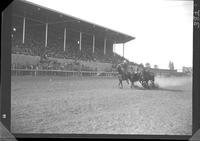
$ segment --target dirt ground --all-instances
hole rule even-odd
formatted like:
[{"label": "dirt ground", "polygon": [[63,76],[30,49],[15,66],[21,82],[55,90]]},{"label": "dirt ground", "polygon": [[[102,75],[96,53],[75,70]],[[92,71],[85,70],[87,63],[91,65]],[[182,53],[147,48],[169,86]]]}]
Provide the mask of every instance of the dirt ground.
[{"label": "dirt ground", "polygon": [[27,76],[25,77],[12,77],[11,88],[11,129],[12,133],[61,133],[65,134],[69,133],[88,134],[133,134],[180,135],[192,135],[192,78],[188,77],[182,77],[156,78],[156,83],[160,87],[152,90],[143,89],[139,83],[135,83],[136,87],[132,89],[124,82],[124,89],[118,89],[118,80],[113,78],[79,78],[73,79],[61,77],[35,77]]}]

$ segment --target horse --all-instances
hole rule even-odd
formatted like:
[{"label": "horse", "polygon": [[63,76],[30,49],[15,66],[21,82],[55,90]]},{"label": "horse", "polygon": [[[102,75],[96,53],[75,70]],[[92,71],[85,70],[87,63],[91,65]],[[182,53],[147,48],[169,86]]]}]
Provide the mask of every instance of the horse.
[{"label": "horse", "polygon": [[139,81],[144,88],[150,88],[149,85],[149,80],[151,82],[151,86],[154,87],[155,86],[154,82],[155,80],[155,76],[153,72],[147,71],[145,69],[139,73]]},{"label": "horse", "polygon": [[119,88],[123,88],[123,83],[121,82],[125,80],[129,85],[129,75],[128,77],[129,73],[126,71],[125,70],[121,64],[119,64],[118,66],[117,64],[117,69],[118,73],[119,85],[118,83]]},{"label": "horse", "polygon": [[140,77],[139,73],[134,71],[133,67],[127,66],[126,70],[122,65],[123,64],[118,64],[120,65],[117,65],[118,76],[119,82],[119,87],[122,88],[123,88],[123,83],[121,83],[125,80],[127,83],[128,85],[130,80],[131,83],[131,88],[135,87],[134,86],[134,82],[139,81],[139,77]]},{"label": "horse", "polygon": [[138,72],[128,72],[128,79],[130,80],[131,84],[131,88],[135,87],[134,86],[134,83],[140,80],[140,76]]}]

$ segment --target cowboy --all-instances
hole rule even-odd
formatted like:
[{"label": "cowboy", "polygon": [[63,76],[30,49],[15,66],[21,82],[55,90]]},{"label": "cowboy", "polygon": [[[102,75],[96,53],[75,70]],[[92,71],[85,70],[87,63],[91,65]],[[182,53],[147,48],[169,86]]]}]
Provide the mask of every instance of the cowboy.
[{"label": "cowboy", "polygon": [[128,63],[125,59],[123,63],[122,63],[124,70],[125,73],[127,73],[128,69]]},{"label": "cowboy", "polygon": [[125,59],[122,63],[118,64],[118,66],[117,66],[119,74],[122,74],[123,77],[126,78],[128,73],[128,63]]}]

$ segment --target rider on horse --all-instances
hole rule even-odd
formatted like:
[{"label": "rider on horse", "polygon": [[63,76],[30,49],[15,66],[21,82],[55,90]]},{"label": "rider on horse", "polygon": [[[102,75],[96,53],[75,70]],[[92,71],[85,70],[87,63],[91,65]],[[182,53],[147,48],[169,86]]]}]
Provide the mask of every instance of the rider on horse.
[{"label": "rider on horse", "polygon": [[117,67],[118,73],[122,75],[122,77],[126,79],[128,75],[128,63],[125,59],[123,62],[117,65]]}]

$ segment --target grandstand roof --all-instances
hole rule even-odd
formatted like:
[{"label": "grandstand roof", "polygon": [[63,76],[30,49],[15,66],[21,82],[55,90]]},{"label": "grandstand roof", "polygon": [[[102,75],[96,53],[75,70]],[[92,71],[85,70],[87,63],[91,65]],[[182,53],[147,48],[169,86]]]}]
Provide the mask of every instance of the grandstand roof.
[{"label": "grandstand roof", "polygon": [[28,18],[41,23],[45,23],[59,25],[60,28],[68,27],[87,34],[93,34],[96,36],[107,38],[108,40],[112,40],[117,42],[115,43],[125,43],[134,39],[135,39],[135,37],[107,28],[81,19],[53,10],[33,3],[22,0],[15,0],[17,1],[13,1],[13,14],[17,16],[24,17]]}]

